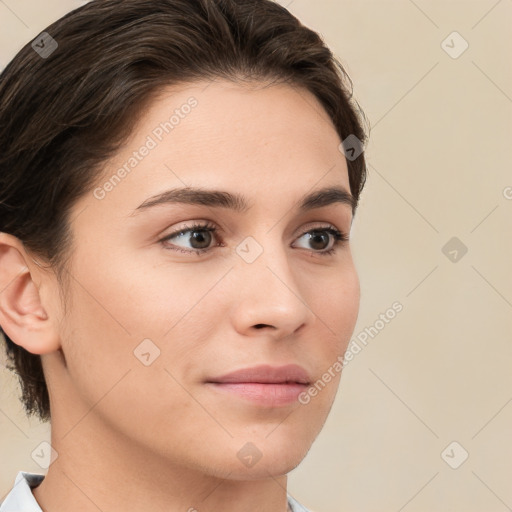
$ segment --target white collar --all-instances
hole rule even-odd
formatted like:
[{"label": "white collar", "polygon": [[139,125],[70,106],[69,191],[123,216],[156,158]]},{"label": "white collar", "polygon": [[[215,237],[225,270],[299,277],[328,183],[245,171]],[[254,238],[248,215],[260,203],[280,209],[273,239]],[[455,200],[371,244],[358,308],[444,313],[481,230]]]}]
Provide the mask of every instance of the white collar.
[{"label": "white collar", "polygon": [[42,512],[42,511],[33,494],[31,489],[36,487],[41,483],[45,476],[45,475],[19,471],[16,477],[14,486],[0,505],[0,512]]}]

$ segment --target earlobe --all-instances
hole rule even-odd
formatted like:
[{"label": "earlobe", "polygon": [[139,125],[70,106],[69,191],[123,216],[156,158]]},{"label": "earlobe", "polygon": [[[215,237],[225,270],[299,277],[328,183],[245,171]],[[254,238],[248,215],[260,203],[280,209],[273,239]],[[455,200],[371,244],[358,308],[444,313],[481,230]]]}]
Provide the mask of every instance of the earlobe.
[{"label": "earlobe", "polygon": [[39,291],[27,264],[30,257],[26,252],[21,241],[14,236],[4,233],[0,233],[0,325],[8,337],[14,342],[33,354],[43,354],[53,352],[60,347],[59,337],[50,318],[41,301]]}]

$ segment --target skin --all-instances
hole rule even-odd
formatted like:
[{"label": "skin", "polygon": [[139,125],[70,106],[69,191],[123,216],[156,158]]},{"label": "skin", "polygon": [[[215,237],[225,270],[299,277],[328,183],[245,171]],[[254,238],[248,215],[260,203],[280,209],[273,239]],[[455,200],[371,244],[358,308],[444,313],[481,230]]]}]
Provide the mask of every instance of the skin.
[{"label": "skin", "polygon": [[[105,167],[100,186],[145,142],[149,133],[192,95],[199,103],[102,201],[89,192],[74,206],[71,217],[75,243],[69,269],[71,283],[65,312],[54,274],[42,269],[16,238],[0,233],[0,323],[10,337],[32,353],[41,354],[50,392],[52,413],[51,443],[58,455],[34,495],[45,512],[69,509],[80,511],[162,511],[286,512],[286,475],[302,461],[326,421],[338,388],[340,372],[306,406],[296,402],[282,407],[262,407],[243,399],[214,392],[204,384],[206,378],[258,364],[280,365],[294,362],[304,367],[316,382],[343,355],[355,327],[359,308],[359,281],[348,242],[338,245],[334,255],[320,255],[335,239],[326,233],[326,243],[314,246],[303,233],[332,225],[348,235],[353,221],[350,205],[339,203],[301,213],[295,207],[303,195],[326,186],[341,186],[350,192],[346,160],[338,148],[340,140],[326,112],[311,93],[288,85],[238,84],[221,80],[165,90],[144,114],[126,145]],[[153,195],[184,185],[219,189],[243,194],[252,206],[246,213],[220,208],[182,204],[161,205],[132,215],[136,208]],[[170,244],[189,250],[198,247],[191,235],[161,243],[159,239],[195,222],[208,221],[219,229],[202,246],[210,251],[199,256],[168,249]],[[147,337],[160,349],[160,355],[147,367],[134,356],[134,350]],[[264,250],[254,262],[248,264],[235,250],[250,235]],[[263,455],[251,468],[241,463],[236,453],[250,441]]]}]

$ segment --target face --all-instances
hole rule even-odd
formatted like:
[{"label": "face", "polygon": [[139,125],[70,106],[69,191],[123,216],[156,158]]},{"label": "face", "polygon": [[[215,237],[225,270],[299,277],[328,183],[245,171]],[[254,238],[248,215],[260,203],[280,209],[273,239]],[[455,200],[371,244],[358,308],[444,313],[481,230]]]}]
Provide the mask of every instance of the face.
[{"label": "face", "polygon": [[[311,93],[288,85],[250,86],[221,81],[165,90],[145,112],[128,143],[108,164],[98,186],[75,205],[71,216],[75,245],[69,269],[71,275],[68,310],[59,327],[65,363],[48,377],[52,403],[52,424],[69,443],[87,431],[125,441],[145,454],[181,466],[235,479],[251,479],[287,473],[303,459],[324,423],[336,394],[341,372],[331,370],[345,350],[355,326],[359,304],[359,284],[348,241],[338,241],[337,232],[349,236],[353,214],[349,203],[335,194],[301,208],[305,197],[329,186],[350,192],[346,160],[338,148],[340,140],[328,116]],[[255,383],[251,376],[238,377],[237,384],[218,383],[220,375],[265,364],[275,368],[291,364],[300,365],[312,387],[319,379],[324,383],[305,401],[306,385]],[[164,198],[163,193],[186,187],[202,190],[203,196],[183,195]],[[220,194],[204,194],[215,189],[239,199],[234,205]]]}]

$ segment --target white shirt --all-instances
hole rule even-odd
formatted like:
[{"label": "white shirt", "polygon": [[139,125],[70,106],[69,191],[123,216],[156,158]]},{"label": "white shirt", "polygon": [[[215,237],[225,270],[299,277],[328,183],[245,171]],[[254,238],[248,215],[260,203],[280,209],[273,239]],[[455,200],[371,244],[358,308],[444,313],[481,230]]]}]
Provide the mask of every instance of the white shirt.
[{"label": "white shirt", "polygon": [[[31,489],[38,486],[44,478],[45,475],[19,471],[16,477],[14,486],[0,505],[0,512],[43,512],[33,494]],[[288,494],[287,493],[288,503],[293,512],[310,512]]]}]

